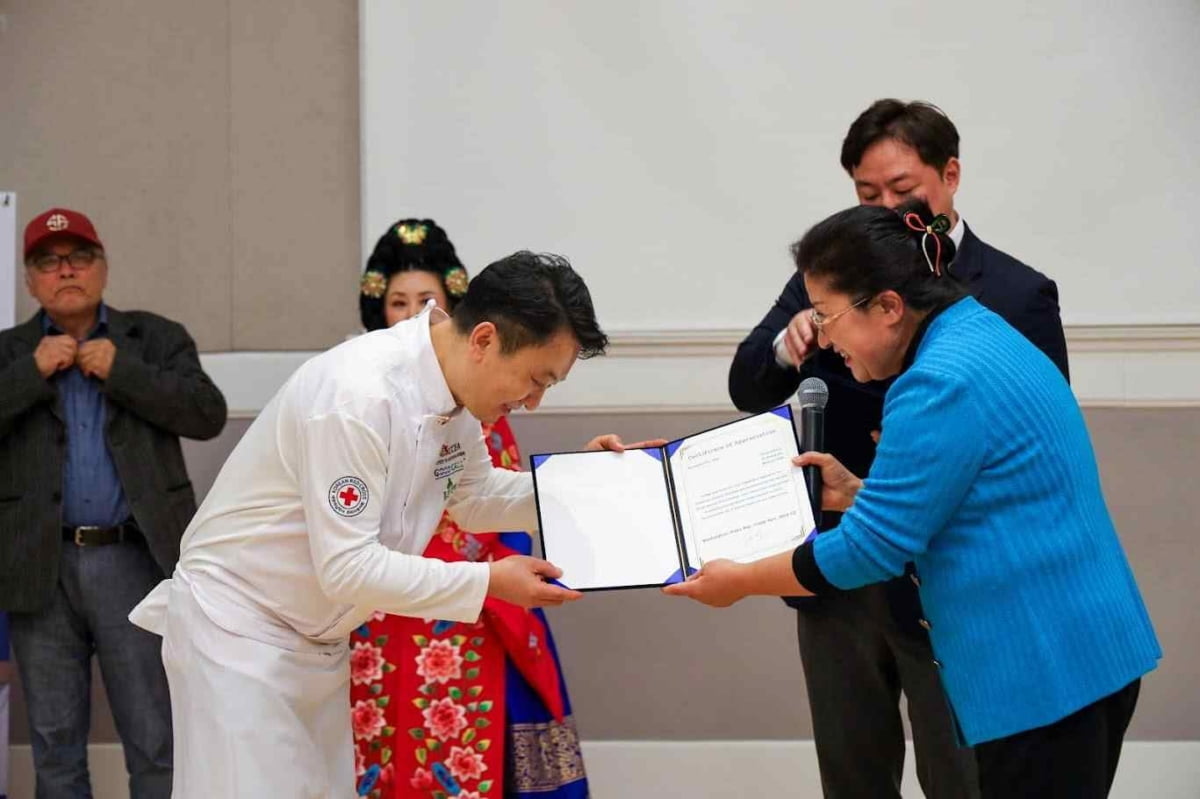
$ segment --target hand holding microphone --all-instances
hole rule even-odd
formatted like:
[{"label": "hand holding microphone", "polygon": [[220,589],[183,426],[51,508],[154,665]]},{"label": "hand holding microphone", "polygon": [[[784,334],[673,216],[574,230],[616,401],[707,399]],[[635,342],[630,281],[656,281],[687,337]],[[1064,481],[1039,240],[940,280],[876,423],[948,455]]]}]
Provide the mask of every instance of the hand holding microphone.
[{"label": "hand holding microphone", "polygon": [[821,485],[820,507],[825,510],[843,512],[850,507],[863,484],[862,480],[852,473],[833,456],[827,453],[806,452],[793,459],[793,465],[805,468],[806,473],[809,468],[817,468]]},{"label": "hand holding microphone", "polygon": [[[819,378],[809,377],[802,381],[797,395],[800,407],[801,429],[801,451],[807,453],[824,451],[824,410],[828,400],[828,388],[825,382]],[[810,464],[803,467],[815,520],[820,528],[822,512],[822,473],[820,465]]]}]

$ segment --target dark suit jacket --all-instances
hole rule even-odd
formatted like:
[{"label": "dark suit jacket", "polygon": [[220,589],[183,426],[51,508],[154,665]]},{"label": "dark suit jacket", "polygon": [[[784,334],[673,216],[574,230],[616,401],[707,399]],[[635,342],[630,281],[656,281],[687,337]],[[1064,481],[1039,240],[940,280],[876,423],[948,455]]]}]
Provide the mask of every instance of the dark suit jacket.
[{"label": "dark suit jacket", "polygon": [[[884,395],[891,381],[857,382],[836,352],[821,349],[797,370],[778,366],[772,342],[795,314],[811,306],[799,272],[791,277],[772,309],[740,344],[729,372],[729,392],[734,405],[743,411],[760,412],[786,402],[806,376],[820,377],[829,387],[829,400],[825,412],[825,448],[859,477],[867,475],[876,449],[870,433],[880,428]],[[1046,276],[982,241],[966,226],[961,247],[949,270],[981,303],[1002,317],[1046,354],[1069,380],[1066,344],[1061,322],[1056,284]],[[901,578],[889,584],[898,621],[908,626],[920,617],[914,588],[908,578]],[[825,512],[822,528],[835,527],[840,514]],[[797,608],[804,597],[787,600]]]},{"label": "dark suit jacket", "polygon": [[[202,370],[193,341],[181,325],[148,312],[122,312],[108,308],[108,336],[117,348],[109,379],[102,384],[106,405],[106,441],[131,511],[164,575],[170,575],[178,558],[180,539],[197,506],[185,467],[178,436],[200,439],[216,437],[226,422],[226,405],[221,393]],[[57,583],[62,542],[61,509],[66,433],[61,405],[55,386],[39,374],[32,354],[43,336],[40,313],[25,323],[0,333],[0,610],[31,612],[44,607]]]}]

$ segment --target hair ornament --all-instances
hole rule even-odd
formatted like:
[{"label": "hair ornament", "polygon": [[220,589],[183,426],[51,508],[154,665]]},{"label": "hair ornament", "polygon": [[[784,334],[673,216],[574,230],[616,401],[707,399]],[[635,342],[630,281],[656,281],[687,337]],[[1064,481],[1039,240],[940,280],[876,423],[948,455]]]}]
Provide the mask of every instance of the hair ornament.
[{"label": "hair ornament", "polygon": [[469,281],[467,273],[463,267],[459,266],[453,266],[443,274],[444,283],[448,294],[452,297],[457,299],[465,295]]},{"label": "hair ornament", "polygon": [[360,290],[363,295],[370,298],[377,299],[383,296],[386,290],[387,284],[387,280],[381,272],[374,270],[368,270],[362,276],[360,280]]},{"label": "hair ornament", "polygon": [[405,245],[419,245],[424,242],[428,232],[428,227],[423,224],[400,224],[395,229],[396,233]]},{"label": "hair ornament", "polygon": [[[942,276],[941,262],[942,256],[942,245],[939,236],[947,234],[950,229],[950,219],[944,214],[938,214],[927,224],[923,222],[918,214],[914,212],[905,213],[903,219],[906,226],[912,231],[921,234],[920,244],[922,252],[932,273],[938,277]],[[931,257],[927,243],[931,236],[934,243],[935,255]]]}]

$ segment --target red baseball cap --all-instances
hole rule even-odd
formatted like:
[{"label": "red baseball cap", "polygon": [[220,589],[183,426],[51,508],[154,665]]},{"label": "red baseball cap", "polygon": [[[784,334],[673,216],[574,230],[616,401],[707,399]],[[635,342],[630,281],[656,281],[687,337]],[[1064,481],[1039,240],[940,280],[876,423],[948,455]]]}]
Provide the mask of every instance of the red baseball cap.
[{"label": "red baseball cap", "polygon": [[27,226],[24,233],[24,257],[28,258],[32,252],[46,239],[56,235],[67,234],[73,235],[103,249],[102,244],[90,219],[82,213],[64,208],[52,208],[35,217]]}]

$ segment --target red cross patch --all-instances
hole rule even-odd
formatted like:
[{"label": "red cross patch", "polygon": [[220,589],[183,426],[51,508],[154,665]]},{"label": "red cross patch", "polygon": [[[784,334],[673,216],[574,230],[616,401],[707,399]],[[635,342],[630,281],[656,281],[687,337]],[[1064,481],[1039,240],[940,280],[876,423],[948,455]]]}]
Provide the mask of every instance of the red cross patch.
[{"label": "red cross patch", "polygon": [[365,482],[354,476],[345,476],[334,482],[329,489],[328,498],[331,508],[338,514],[345,517],[357,516],[367,507],[369,492]]}]

